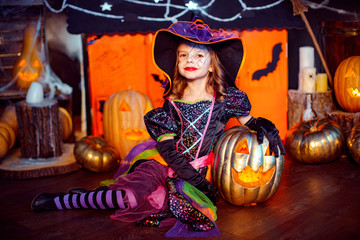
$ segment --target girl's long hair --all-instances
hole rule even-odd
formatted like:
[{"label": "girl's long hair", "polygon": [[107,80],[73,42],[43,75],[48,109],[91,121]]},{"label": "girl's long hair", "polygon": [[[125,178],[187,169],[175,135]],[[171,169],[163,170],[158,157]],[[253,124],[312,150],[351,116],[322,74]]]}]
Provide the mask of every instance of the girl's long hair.
[{"label": "girl's long hair", "polygon": [[[208,50],[210,54],[210,67],[212,68],[212,72],[209,72],[209,79],[206,88],[206,90],[210,92],[213,90],[216,94],[216,98],[218,101],[222,101],[226,94],[225,92],[228,85],[226,81],[223,67],[220,61],[216,52],[209,46],[205,45]],[[173,77],[171,90],[167,96],[171,95],[175,99],[180,99],[183,97],[184,91],[187,86],[187,80],[179,73],[178,68],[178,58],[176,61]]]}]

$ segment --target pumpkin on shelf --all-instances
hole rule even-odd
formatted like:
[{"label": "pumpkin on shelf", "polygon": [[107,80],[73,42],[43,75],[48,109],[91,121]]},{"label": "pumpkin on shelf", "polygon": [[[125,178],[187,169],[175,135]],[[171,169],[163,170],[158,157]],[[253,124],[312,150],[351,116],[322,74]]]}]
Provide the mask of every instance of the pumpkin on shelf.
[{"label": "pumpkin on shelf", "polygon": [[124,159],[131,149],[136,145],[149,139],[150,137],[144,124],[143,117],[147,112],[153,109],[153,105],[150,99],[145,95],[137,91],[125,90],[124,91],[120,91],[113,94],[107,99],[104,105],[103,118],[103,124],[104,138],[113,146],[117,149],[120,155],[121,159]]},{"label": "pumpkin on shelf", "polygon": [[75,143],[74,150],[74,155],[77,162],[79,164],[86,169],[96,173],[106,172],[111,170],[118,166],[119,162],[119,156],[117,151],[114,147],[110,145],[102,138],[98,136],[86,136],[81,139]]},{"label": "pumpkin on shelf", "polygon": [[347,147],[353,159],[356,163],[360,165],[360,125],[359,123],[355,125],[354,126],[351,130],[347,138]]},{"label": "pumpkin on shelf", "polygon": [[345,110],[349,112],[360,112],[360,56],[352,56],[342,61],[336,70],[334,80],[334,90],[336,99],[340,106]]},{"label": "pumpkin on shelf", "polygon": [[16,84],[18,88],[28,90],[32,82],[37,81],[41,74],[44,68],[41,62],[40,53],[41,46],[40,41],[40,35],[37,29],[37,24],[30,24],[25,30],[23,44],[21,54],[15,63],[13,70],[13,74],[16,79]]},{"label": "pumpkin on shelf", "polygon": [[269,154],[269,142],[265,135],[263,144],[258,144],[256,132],[252,131],[248,128],[244,126],[235,126],[225,131],[221,136],[215,147],[214,153],[215,159],[212,169],[212,174],[213,182],[218,189],[222,197],[231,204],[238,206],[261,202],[265,201],[273,196],[279,187],[284,167],[284,155],[277,157]]},{"label": "pumpkin on shelf", "polygon": [[3,158],[10,149],[14,146],[16,139],[15,131],[13,129],[10,125],[4,122],[0,122],[0,158]]},{"label": "pumpkin on shelf", "polygon": [[286,154],[292,159],[299,162],[311,164],[326,163],[334,161],[338,159],[344,147],[345,139],[344,135],[339,125],[333,121],[323,118],[321,119],[315,119],[298,123],[288,130],[285,143]]}]

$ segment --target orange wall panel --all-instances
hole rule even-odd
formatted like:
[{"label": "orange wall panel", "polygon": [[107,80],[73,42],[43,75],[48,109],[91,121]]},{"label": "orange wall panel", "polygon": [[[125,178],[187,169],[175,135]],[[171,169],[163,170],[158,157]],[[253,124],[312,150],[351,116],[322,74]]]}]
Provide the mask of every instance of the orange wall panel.
[{"label": "orange wall panel", "polygon": [[[158,75],[160,79],[164,79],[160,72],[153,63],[152,58],[152,43],[154,34],[121,35],[103,35],[101,38],[93,40],[87,47],[89,60],[89,76],[90,96],[92,115],[92,129],[94,135],[102,135],[102,110],[103,102],[112,94],[118,91],[129,89],[139,91],[148,96],[152,101],[155,107],[160,107],[162,104],[162,98],[163,90],[160,83],[153,78],[152,74]],[[252,105],[252,109],[251,114],[255,117],[264,117],[273,121],[279,130],[281,138],[284,139],[287,128],[287,106],[288,72],[286,48],[287,42],[287,34],[286,30],[269,30],[250,31],[246,31],[237,32],[243,40],[245,51],[245,57],[242,68],[239,73],[236,83],[239,89],[247,93]],[[276,63],[276,67],[256,80],[251,79],[255,71],[266,69],[272,66],[270,63]],[[280,44],[282,52],[273,54],[273,49],[276,44]],[[231,121],[227,127],[231,126],[239,123],[236,121]],[[95,39],[92,35],[88,40]],[[278,62],[275,57],[279,57]]]}]

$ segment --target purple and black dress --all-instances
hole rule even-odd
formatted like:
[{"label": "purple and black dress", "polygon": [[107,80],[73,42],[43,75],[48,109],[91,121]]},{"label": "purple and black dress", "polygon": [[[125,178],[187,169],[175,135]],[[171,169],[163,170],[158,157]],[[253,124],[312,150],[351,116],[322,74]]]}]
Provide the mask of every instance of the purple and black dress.
[{"label": "purple and black dress", "polygon": [[[125,160],[128,164],[124,163],[115,176],[116,182],[108,187],[113,190],[126,189],[134,199],[129,201],[134,207],[128,209],[116,211],[110,218],[126,221],[143,221],[144,225],[170,209],[171,214],[179,220],[172,229],[168,232],[168,236],[191,236],[200,236],[201,231],[208,235],[215,235],[214,230],[218,231],[213,223],[216,219],[216,208],[206,196],[190,184],[174,176],[172,171],[161,158],[155,147],[157,141],[166,136],[173,136],[176,143],[176,150],[188,159],[189,163],[204,177],[208,174],[208,167],[211,163],[212,150],[230,118],[249,115],[251,106],[246,94],[234,87],[228,87],[226,91],[226,95],[223,101],[211,100],[201,100],[194,102],[188,102],[181,100],[174,100],[166,99],[162,108],[156,108],[146,114],[144,120],[149,133],[154,140],[140,144],[132,149]],[[131,173],[125,171],[133,165],[137,165]],[[199,230],[195,235],[193,230]],[[140,164],[136,164],[139,160]]]}]

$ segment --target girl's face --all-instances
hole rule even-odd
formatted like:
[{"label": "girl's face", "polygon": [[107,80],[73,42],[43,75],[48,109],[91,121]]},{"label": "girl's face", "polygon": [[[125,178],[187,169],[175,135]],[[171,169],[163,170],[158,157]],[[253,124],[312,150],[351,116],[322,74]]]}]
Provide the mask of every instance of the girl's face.
[{"label": "girl's face", "polygon": [[190,42],[181,43],[178,48],[178,70],[180,74],[184,77],[189,80],[193,80],[206,79],[208,75],[210,67],[210,54],[207,48],[203,45]]}]

